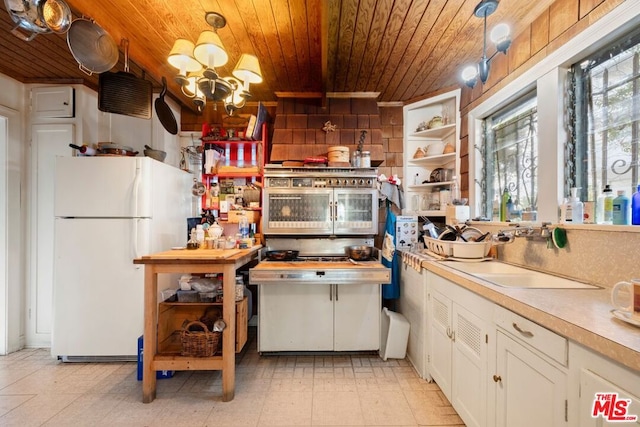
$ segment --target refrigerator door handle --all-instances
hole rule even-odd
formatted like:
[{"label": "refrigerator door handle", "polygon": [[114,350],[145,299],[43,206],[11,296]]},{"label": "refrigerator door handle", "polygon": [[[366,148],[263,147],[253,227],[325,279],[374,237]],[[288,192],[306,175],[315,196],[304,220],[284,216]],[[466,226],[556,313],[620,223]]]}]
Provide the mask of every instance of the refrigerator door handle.
[{"label": "refrigerator door handle", "polygon": [[131,220],[133,221],[132,225],[132,238],[133,252],[134,258],[140,258],[139,248],[138,244],[139,238],[139,223],[140,219],[135,218]]},{"label": "refrigerator door handle", "polygon": [[133,184],[132,197],[132,201],[131,205],[133,210],[131,216],[134,217],[139,217],[139,209],[138,205],[139,199],[139,189],[141,181],[141,170],[140,163],[136,161],[136,168],[134,180]]}]

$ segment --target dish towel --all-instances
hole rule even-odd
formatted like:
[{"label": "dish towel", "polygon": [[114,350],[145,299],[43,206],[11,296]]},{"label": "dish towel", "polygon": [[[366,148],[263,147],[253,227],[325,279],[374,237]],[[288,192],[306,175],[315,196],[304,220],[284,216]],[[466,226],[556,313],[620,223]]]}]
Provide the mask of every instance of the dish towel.
[{"label": "dish towel", "polygon": [[406,251],[402,251],[402,259],[403,263],[411,267],[417,271],[420,272],[422,268],[422,261],[428,259],[422,255]]},{"label": "dish towel", "polygon": [[391,203],[388,199],[386,202],[386,211],[387,213],[385,227],[385,235],[382,244],[382,257],[381,262],[386,267],[391,268],[391,282],[382,285],[382,295],[383,299],[398,299],[400,295],[400,265],[401,263],[400,256],[395,248],[395,234],[396,216],[390,208]]}]

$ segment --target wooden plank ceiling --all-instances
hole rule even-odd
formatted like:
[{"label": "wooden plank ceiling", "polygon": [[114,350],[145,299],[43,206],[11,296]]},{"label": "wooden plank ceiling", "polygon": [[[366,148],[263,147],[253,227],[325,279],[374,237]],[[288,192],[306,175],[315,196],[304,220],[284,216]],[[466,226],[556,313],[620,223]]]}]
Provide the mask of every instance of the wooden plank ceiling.
[{"label": "wooden plank ceiling", "polygon": [[[273,102],[285,94],[341,92],[377,92],[381,102],[404,102],[421,98],[440,89],[461,84],[458,78],[462,65],[479,60],[482,48],[482,20],[472,15],[478,1],[450,0],[108,0],[67,0],[75,17],[90,18],[106,30],[119,45],[122,39],[129,40],[130,71],[153,81],[157,89],[162,76],[167,76],[174,99],[191,109],[191,101],[180,93],[179,86],[172,81],[176,71],[165,61],[175,39],[182,37],[195,42],[200,32],[209,28],[204,19],[205,11],[220,12],[227,20],[227,25],[218,32],[229,55],[229,62],[218,70],[222,76],[229,75],[242,52],[254,53],[259,59],[264,81],[251,87],[254,101]],[[3,3],[0,7],[0,72],[24,83],[82,83],[97,90],[98,75],[89,76],[82,72],[70,51],[64,34],[44,34],[27,43],[10,34],[14,25]],[[501,21],[509,24],[516,35],[548,8],[553,0],[527,1],[502,1],[496,12],[488,18],[488,27]],[[122,71],[124,67],[123,53],[120,47],[120,61],[111,71]]]}]

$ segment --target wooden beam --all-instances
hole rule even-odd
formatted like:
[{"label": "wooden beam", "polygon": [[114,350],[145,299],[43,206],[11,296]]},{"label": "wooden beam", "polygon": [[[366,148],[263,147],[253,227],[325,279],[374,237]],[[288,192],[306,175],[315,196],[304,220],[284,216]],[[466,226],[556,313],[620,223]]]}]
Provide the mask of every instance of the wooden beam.
[{"label": "wooden beam", "polygon": [[328,47],[329,41],[328,6],[329,1],[323,1],[321,4],[321,83],[322,100],[321,105],[323,109],[327,107],[326,95],[327,89],[328,67]]}]

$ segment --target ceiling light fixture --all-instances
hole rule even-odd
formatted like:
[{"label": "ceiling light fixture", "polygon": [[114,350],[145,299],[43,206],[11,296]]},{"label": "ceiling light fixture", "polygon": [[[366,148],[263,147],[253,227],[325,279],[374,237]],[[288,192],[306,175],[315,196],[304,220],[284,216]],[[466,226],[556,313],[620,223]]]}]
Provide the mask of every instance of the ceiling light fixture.
[{"label": "ceiling light fixture", "polygon": [[250,84],[261,83],[262,77],[258,59],[252,55],[243,53],[232,72],[233,76],[220,77],[215,68],[226,64],[228,60],[228,55],[217,32],[226,25],[226,19],[221,14],[214,12],[206,12],[205,17],[206,22],[211,26],[213,30],[206,30],[201,33],[195,45],[191,41],[184,39],[177,39],[174,44],[168,57],[168,63],[180,71],[174,79],[180,85],[184,96],[191,97],[199,112],[204,109],[207,99],[214,101],[223,101],[225,109],[228,115],[233,115],[235,111],[243,107],[251,94],[249,90]]},{"label": "ceiling light fixture", "polygon": [[496,47],[496,52],[487,58],[487,16],[491,15],[497,9],[499,0],[482,0],[474,9],[474,16],[484,19],[484,31],[483,52],[480,61],[475,65],[470,65],[464,68],[461,75],[466,85],[472,88],[475,86],[478,76],[483,84],[487,81],[490,70],[490,62],[499,52],[506,53],[511,44],[510,31],[508,25],[502,23],[493,28],[490,36]]}]

